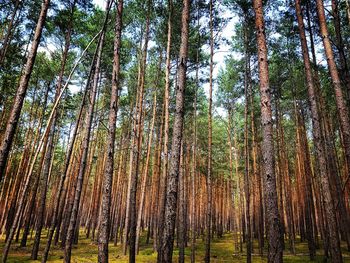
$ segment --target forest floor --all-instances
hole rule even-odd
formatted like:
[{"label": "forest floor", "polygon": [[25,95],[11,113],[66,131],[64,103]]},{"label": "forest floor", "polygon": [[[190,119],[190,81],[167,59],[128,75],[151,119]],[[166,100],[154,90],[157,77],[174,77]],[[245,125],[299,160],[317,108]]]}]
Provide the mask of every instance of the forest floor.
[{"label": "forest floor", "polygon": [[[232,234],[227,234],[220,238],[213,238],[211,246],[211,262],[246,262],[245,252],[233,254],[233,238]],[[73,246],[72,255],[72,262],[97,262],[97,244],[88,239],[81,233],[79,244]],[[308,250],[307,243],[295,241],[296,255],[291,254],[288,249],[288,244],[286,244],[287,249],[284,252],[284,262],[296,262],[300,263],[309,262],[323,262],[323,249],[317,250],[317,255],[315,261],[310,261],[308,255]],[[38,261],[30,260],[33,238],[29,238],[28,242],[28,246],[24,248],[20,248],[18,244],[13,243],[11,249],[8,259],[8,262],[40,262],[40,257],[45,245],[45,233],[41,243]],[[144,237],[142,236],[139,254],[136,258],[136,262],[156,262],[157,254],[152,249],[152,243],[146,246]],[[123,255],[121,243],[115,246],[110,242],[109,251],[109,262],[128,262],[128,256]],[[63,251],[57,247],[52,247],[48,262],[62,262],[63,256]],[[196,262],[203,262],[204,254],[204,241],[200,237],[196,242]],[[252,259],[253,262],[267,262],[266,257],[262,257],[258,255],[257,242],[254,241],[254,251]],[[346,252],[345,244],[342,243],[344,262],[350,262],[350,252]],[[190,257],[191,253],[189,244],[185,251],[185,262],[190,262]],[[177,262],[179,250],[175,247],[174,251],[173,262]],[[0,256],[4,246],[4,239],[0,238]]]}]

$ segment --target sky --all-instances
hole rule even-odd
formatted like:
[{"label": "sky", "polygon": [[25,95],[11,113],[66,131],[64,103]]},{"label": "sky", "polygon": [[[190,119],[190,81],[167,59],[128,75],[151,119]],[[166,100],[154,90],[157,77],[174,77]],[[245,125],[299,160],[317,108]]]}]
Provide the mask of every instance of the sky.
[{"label": "sky", "polygon": [[[229,46],[225,44],[221,44],[215,51],[214,57],[214,61],[216,65],[214,71],[214,76],[217,76],[219,69],[219,68],[224,66],[224,60],[229,51]],[[235,22],[236,23],[238,20],[238,18],[233,16],[232,12],[229,11],[231,10],[225,9],[225,13],[221,14],[222,18],[228,18],[232,17],[225,27],[222,29],[221,34],[222,37],[227,39],[230,40],[233,35]],[[103,9],[105,8],[105,0],[93,0],[93,3]]]},{"label": "sky", "polygon": [[[225,57],[229,55],[234,55],[241,56],[231,50],[230,51],[230,46],[226,44],[222,43],[214,50],[214,57],[213,84],[213,93],[214,109],[214,113],[223,117],[227,115],[224,109],[219,107],[215,107],[216,97],[217,84],[216,80],[218,76],[219,71],[225,67]],[[234,29],[235,25],[238,21],[238,17],[234,15],[232,11],[226,8],[219,10],[219,16],[223,18],[227,18],[228,20],[227,24],[221,29],[220,34],[221,39],[231,40],[234,34]],[[55,44],[49,42],[44,46],[39,47],[39,51],[45,51],[48,55],[57,48]],[[319,64],[326,65],[326,60],[324,59],[323,52],[318,52],[323,49],[317,46],[318,51],[316,55]],[[80,84],[78,85],[70,84],[69,88],[72,93],[75,93],[81,90],[82,86]],[[103,9],[105,8],[106,0],[93,0],[93,3]],[[204,91],[207,97],[209,96],[209,83],[204,83],[203,86]],[[209,53],[209,45],[202,47],[205,52]],[[209,66],[204,70],[204,74],[208,74],[209,70]],[[150,42],[151,47],[151,41]]]},{"label": "sky", "polygon": [[[215,92],[217,88],[215,81],[218,75],[220,68],[224,68],[225,64],[225,57],[231,53],[229,45],[225,44],[220,44],[218,48],[215,49],[214,54],[214,58],[213,58],[215,65],[213,71],[213,76],[214,82],[213,86],[214,104],[215,102]],[[230,40],[234,33],[234,26],[238,21],[238,17],[233,15],[233,14],[230,10],[226,8],[224,12],[219,15],[223,18],[230,18],[228,22],[225,27],[221,30],[220,34],[222,39]],[[103,9],[105,8],[105,0],[93,0],[93,3]],[[216,114],[223,116],[225,113],[223,109],[219,108],[215,108],[214,110]],[[203,84],[203,87],[206,95],[209,96],[209,83]],[[204,48],[204,50],[209,53],[209,46]],[[208,69],[209,71],[209,66]]]},{"label": "sky", "polygon": [[[214,54],[213,83],[213,96],[214,106],[216,101],[215,94],[217,89],[217,85],[216,81],[220,68],[224,68],[225,64],[225,57],[234,53],[230,49],[229,45],[222,43],[214,50]],[[234,33],[234,26],[238,21],[238,17],[233,15],[233,13],[227,8],[220,11],[219,12],[220,17],[229,19],[226,25],[220,32],[220,39],[224,39],[231,40]],[[54,42],[47,41],[44,46],[39,46],[39,51],[42,51],[46,53],[50,56],[53,51],[58,48]],[[77,85],[71,83],[68,88],[73,94],[81,90],[82,86],[81,84]],[[100,7],[101,9],[105,9],[106,4],[106,0],[93,0],[93,4]],[[220,108],[214,107],[214,114],[218,114],[224,117],[226,114],[224,110]],[[204,91],[207,97],[209,96],[209,83],[205,83],[203,86]],[[203,50],[209,54],[209,45],[202,47]],[[209,66],[208,66],[204,74],[208,74]],[[151,46],[152,42],[151,40],[149,46]]]}]

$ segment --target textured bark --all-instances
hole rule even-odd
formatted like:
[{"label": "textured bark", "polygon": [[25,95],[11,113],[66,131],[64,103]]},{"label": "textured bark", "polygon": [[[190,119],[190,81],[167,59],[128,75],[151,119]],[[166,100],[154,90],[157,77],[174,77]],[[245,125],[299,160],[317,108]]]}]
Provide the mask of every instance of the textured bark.
[{"label": "textured bark", "polygon": [[184,0],[183,3],[182,17],[181,40],[178,71],[178,81],[176,89],[176,97],[175,116],[173,128],[173,132],[171,153],[169,171],[169,177],[167,183],[167,191],[165,209],[165,221],[162,243],[161,258],[160,262],[165,262],[172,263],[173,246],[175,227],[177,204],[178,180],[179,174],[180,152],[182,137],[183,120],[184,110],[184,92],[186,83],[187,56],[188,52],[189,24],[190,0]]},{"label": "textured bark", "polygon": [[295,0],[296,9],[301,43],[303,54],[304,65],[310,105],[312,117],[313,131],[313,136],[315,144],[316,154],[318,164],[323,195],[326,206],[326,216],[328,225],[328,229],[330,245],[330,249],[332,262],[342,262],[342,257],[340,248],[340,244],[336,219],[336,215],[333,202],[331,196],[330,185],[328,179],[326,158],[322,134],[321,119],[318,107],[318,103],[316,95],[309,56],[301,8],[300,5],[300,0]]},{"label": "textured bark", "polygon": [[[27,58],[27,61],[22,75],[20,81],[14,100],[12,107],[7,123],[6,127],[5,132],[2,139],[0,149],[0,182],[2,182],[7,161],[9,153],[11,149],[16,128],[18,123],[24,100],[27,90],[32,71],[36,57],[37,52],[41,37],[42,32],[46,18],[48,7],[49,9],[50,0],[44,0],[41,9],[38,21],[36,27],[35,31],[34,38],[31,44],[31,48]],[[3,259],[7,259],[7,253],[3,253]]]},{"label": "textured bark", "polygon": [[267,226],[268,252],[268,262],[283,262],[283,246],[281,238],[281,227],[277,201],[274,152],[272,115],[271,108],[271,97],[269,83],[268,69],[267,52],[264,20],[262,0],[254,0],[255,20],[257,36],[259,70],[261,101],[261,117],[263,141],[262,140],[264,176],[264,183]]},{"label": "textured bark", "polygon": [[317,0],[317,9],[320,27],[320,30],[322,37],[324,49],[327,60],[328,67],[332,81],[333,86],[335,93],[335,97],[337,109],[343,141],[343,145],[347,166],[350,167],[350,129],[349,114],[343,94],[341,84],[341,82],[335,61],[333,52],[330,41],[326,22],[324,9],[323,0]]},{"label": "textured bark", "polygon": [[109,113],[107,148],[107,157],[105,165],[103,185],[102,186],[102,206],[100,216],[100,225],[98,243],[98,262],[108,262],[108,244],[110,228],[110,217],[111,195],[111,191],[113,176],[114,152],[116,122],[118,106],[118,100],[119,96],[118,91],[119,87],[120,59],[121,40],[122,24],[123,0],[119,0],[117,10],[115,29],[114,50],[112,85],[110,106]]},{"label": "textured bark", "polygon": [[[324,48],[325,53],[330,74],[335,92],[336,105],[339,118],[341,134],[345,156],[346,166],[350,168],[350,129],[349,114],[345,99],[342,91],[341,82],[338,71],[335,61],[328,33],[324,10],[323,1],[317,0],[317,9],[320,27]],[[336,37],[340,58],[341,65],[343,76],[349,92],[350,92],[349,81],[348,83],[349,77],[348,72],[346,64],[346,59],[344,53],[342,44],[342,40],[340,30],[340,25],[336,3],[334,8],[334,5],[332,0],[332,5],[334,12],[335,25]],[[336,245],[336,241],[331,235],[330,240],[331,248],[331,257],[332,255],[332,250],[335,249],[331,247]],[[345,232],[346,238],[348,242],[350,237],[349,228],[345,228]],[[339,255],[333,260],[338,260]],[[341,199],[341,194],[337,197]],[[341,219],[345,219],[343,215]],[[335,255],[337,252],[333,251]]]},{"label": "textured bark", "polygon": [[169,157],[168,153],[169,129],[169,104],[170,76],[170,72],[172,36],[172,17],[173,5],[172,0],[168,0],[168,18],[167,41],[166,58],[165,79],[164,102],[164,132],[163,153],[164,157],[162,163],[160,182],[159,210],[158,217],[158,233],[157,262],[160,263],[162,262],[162,242],[164,226],[164,219],[166,196],[166,192],[168,169],[168,161]]}]

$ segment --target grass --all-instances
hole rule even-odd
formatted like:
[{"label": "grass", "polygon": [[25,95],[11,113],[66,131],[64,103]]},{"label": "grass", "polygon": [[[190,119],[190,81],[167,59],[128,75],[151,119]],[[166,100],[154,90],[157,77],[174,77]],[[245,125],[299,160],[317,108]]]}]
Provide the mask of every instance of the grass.
[{"label": "grass", "polygon": [[[245,252],[239,253],[233,253],[233,239],[232,234],[227,234],[220,238],[213,238],[211,246],[211,262],[246,262]],[[81,232],[79,243],[73,247],[71,263],[78,262],[97,262],[97,244],[86,238],[83,232]],[[46,242],[46,235],[44,232],[39,253],[39,260],[35,261],[30,259],[31,250],[33,241],[30,237],[28,241],[28,246],[24,248],[20,248],[18,243],[13,243],[8,258],[8,262],[40,262],[42,252]],[[291,254],[288,249],[288,245],[286,241],[286,249],[284,252],[284,262],[290,262],[299,263],[310,262],[308,255],[307,243],[301,242],[297,240],[295,245],[296,249],[295,255]],[[145,237],[142,235],[141,240],[140,251],[136,258],[136,262],[156,262],[157,255],[152,248],[152,243],[145,245]],[[110,242],[109,249],[109,262],[128,262],[128,256],[122,254],[122,244],[115,246]],[[62,262],[63,256],[63,251],[58,247],[52,247],[48,262]],[[196,243],[196,262],[203,262],[204,254],[204,241],[200,237]],[[254,252],[252,258],[253,263],[267,262],[266,257],[258,256],[257,241],[254,241]],[[342,244],[344,262],[350,262],[350,253],[346,251],[345,244]],[[314,262],[323,262],[323,251],[319,248]],[[185,251],[185,262],[190,262],[190,258],[191,252],[189,246]],[[173,261],[177,262],[179,251],[175,246],[174,252]],[[0,244],[1,254],[4,244],[3,236],[0,240]],[[266,249],[264,253],[266,254]]]}]

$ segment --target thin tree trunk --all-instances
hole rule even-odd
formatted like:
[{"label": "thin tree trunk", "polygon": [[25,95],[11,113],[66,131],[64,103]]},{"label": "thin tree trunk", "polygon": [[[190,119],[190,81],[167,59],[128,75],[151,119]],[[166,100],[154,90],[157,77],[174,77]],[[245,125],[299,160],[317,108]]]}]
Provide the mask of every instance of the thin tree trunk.
[{"label": "thin tree trunk", "polygon": [[[192,163],[192,167],[191,174],[192,172],[191,199],[192,204],[191,211],[191,229],[192,233],[191,240],[191,263],[195,262],[196,237],[196,199],[195,201],[196,195],[196,187],[195,183],[197,171],[197,97],[199,82],[199,57],[200,35],[198,31],[197,45],[196,56],[196,82],[194,99],[193,106],[193,136]],[[199,30],[199,3],[197,0],[197,26]]]},{"label": "thin tree trunk", "polygon": [[211,235],[212,213],[212,100],[213,78],[213,65],[214,47],[213,24],[213,0],[210,0],[209,6],[210,10],[209,9],[210,15],[210,62],[209,85],[209,92],[208,115],[208,155],[207,178],[207,213],[206,232],[205,251],[205,255],[204,262],[209,263],[210,261],[210,247]]},{"label": "thin tree trunk", "polygon": [[[245,120],[244,129],[244,150],[245,160],[244,183],[244,187],[246,207],[245,211],[246,219],[246,225],[247,229],[246,234],[247,258],[247,263],[251,263],[252,246],[251,233],[251,226],[250,205],[250,201],[251,197],[250,190],[250,155],[248,139],[248,115],[249,97],[250,93],[248,89],[250,89],[250,57],[248,49],[248,44],[247,25],[246,23],[244,31],[245,55],[245,75],[244,79],[245,93],[245,105],[244,116]],[[247,18],[244,19],[247,21]]]},{"label": "thin tree trunk", "polygon": [[[152,116],[151,125],[149,131],[148,143],[147,150],[145,165],[144,169],[142,182],[141,189],[141,195],[140,200],[139,209],[137,217],[136,240],[136,249],[135,247],[137,254],[139,251],[139,241],[141,230],[141,224],[143,211],[145,204],[145,194],[147,181],[149,166],[151,151],[152,142],[154,127],[156,115],[157,97],[157,90],[154,91],[153,102]],[[161,63],[161,58],[160,60],[160,65]],[[156,85],[157,86],[158,82]]]}]

